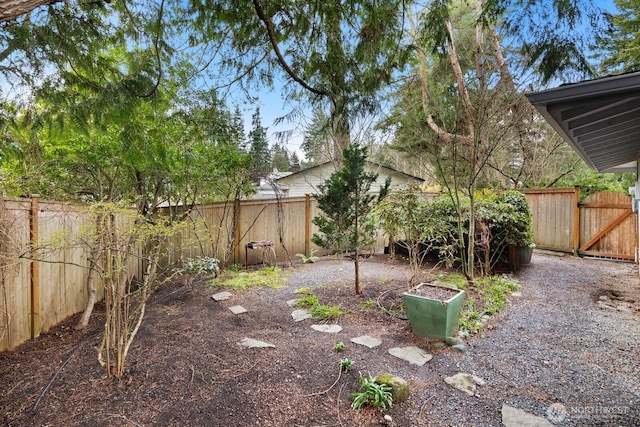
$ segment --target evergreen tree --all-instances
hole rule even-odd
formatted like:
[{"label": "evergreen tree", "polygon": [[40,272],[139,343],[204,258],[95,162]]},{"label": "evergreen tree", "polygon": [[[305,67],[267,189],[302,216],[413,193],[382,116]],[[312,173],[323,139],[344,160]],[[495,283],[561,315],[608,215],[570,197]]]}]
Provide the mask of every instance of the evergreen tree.
[{"label": "evergreen tree", "polygon": [[296,165],[300,166],[301,161],[297,153],[298,152],[293,151],[291,155],[291,165]]},{"label": "evergreen tree", "polygon": [[251,176],[252,180],[257,181],[261,178],[265,177],[271,170],[271,157],[267,137],[267,128],[263,127],[261,122],[260,109],[256,107],[256,110],[252,116],[252,128],[248,136],[250,147],[249,153],[251,154],[253,160],[253,164]]},{"label": "evergreen tree", "polygon": [[368,193],[372,185],[378,178],[378,174],[365,170],[366,160],[366,148],[353,143],[343,151],[343,164],[342,168],[334,172],[328,180],[319,186],[320,193],[314,195],[318,202],[318,206],[325,214],[313,218],[313,223],[319,227],[319,234],[313,234],[312,242],[327,249],[354,252],[355,278],[355,294],[361,294],[359,282],[359,252],[374,242],[374,227],[372,222],[366,220],[367,216],[376,204],[383,200],[388,192],[391,179],[387,179],[378,196]]},{"label": "evergreen tree", "polygon": [[279,143],[275,143],[271,150],[271,154],[272,162],[271,164],[273,169],[277,169],[279,171],[288,171],[290,168],[292,163],[291,162],[288,150],[284,146]]},{"label": "evergreen tree", "polygon": [[610,28],[605,37],[599,38],[598,43],[599,47],[605,52],[606,57],[601,65],[605,73],[616,72],[628,72],[640,70],[640,34],[638,30],[640,23],[640,0],[615,0],[615,3],[620,13],[616,14],[608,15],[607,18]]},{"label": "evergreen tree", "polygon": [[324,163],[328,161],[336,160],[334,154],[333,142],[331,136],[331,132],[329,124],[329,118],[321,108],[315,108],[313,112],[311,123],[307,125],[304,131],[304,138],[301,147],[304,152],[309,165],[315,165]]}]

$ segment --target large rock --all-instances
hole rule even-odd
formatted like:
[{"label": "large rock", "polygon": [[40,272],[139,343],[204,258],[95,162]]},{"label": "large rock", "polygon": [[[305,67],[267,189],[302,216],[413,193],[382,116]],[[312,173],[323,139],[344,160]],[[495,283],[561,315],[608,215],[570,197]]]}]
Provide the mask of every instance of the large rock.
[{"label": "large rock", "polygon": [[405,380],[399,377],[389,373],[382,373],[375,377],[375,382],[379,384],[389,385],[392,389],[392,393],[393,403],[400,403],[406,401],[409,395],[410,391],[409,383]]}]

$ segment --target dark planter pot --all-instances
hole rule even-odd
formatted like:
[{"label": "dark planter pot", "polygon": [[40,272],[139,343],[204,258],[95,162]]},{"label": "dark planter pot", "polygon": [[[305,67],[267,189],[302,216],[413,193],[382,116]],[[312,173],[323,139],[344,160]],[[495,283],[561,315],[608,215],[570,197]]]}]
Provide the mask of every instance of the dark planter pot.
[{"label": "dark planter pot", "polygon": [[515,271],[522,267],[522,266],[530,264],[533,252],[533,247],[529,246],[525,247],[521,247],[513,245],[509,245],[509,264],[512,271]]},{"label": "dark planter pot", "polygon": [[516,252],[519,266],[530,264],[533,252],[533,247],[517,247]]},{"label": "dark planter pot", "polygon": [[421,283],[410,291],[403,294],[412,331],[416,335],[429,338],[445,338],[454,335],[458,329],[459,321],[464,302],[465,292],[461,290],[457,290],[435,284]]}]

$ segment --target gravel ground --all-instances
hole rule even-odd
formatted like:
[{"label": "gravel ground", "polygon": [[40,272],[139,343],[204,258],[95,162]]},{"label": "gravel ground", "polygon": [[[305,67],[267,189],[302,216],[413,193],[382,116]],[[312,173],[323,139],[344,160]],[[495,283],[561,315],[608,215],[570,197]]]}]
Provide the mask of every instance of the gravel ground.
[{"label": "gravel ground", "polygon": [[[616,425],[621,426],[640,425],[640,371],[638,342],[640,335],[640,283],[636,266],[629,263],[538,254],[534,254],[531,264],[523,268],[514,278],[521,286],[521,296],[512,296],[510,305],[481,336],[467,339],[468,351],[462,355],[451,351],[435,352],[433,360],[420,369],[407,369],[397,373],[411,382],[414,393],[407,404],[394,407],[391,412],[414,425],[494,426],[501,425],[501,412],[503,403],[544,418],[562,426]],[[351,274],[351,265],[346,262],[295,269],[289,280],[308,284],[321,284]],[[473,374],[485,380],[487,384],[478,388],[476,396],[469,396],[446,385],[441,379],[459,372]],[[406,269],[372,262],[363,262],[361,268],[363,280],[406,279]]]}]

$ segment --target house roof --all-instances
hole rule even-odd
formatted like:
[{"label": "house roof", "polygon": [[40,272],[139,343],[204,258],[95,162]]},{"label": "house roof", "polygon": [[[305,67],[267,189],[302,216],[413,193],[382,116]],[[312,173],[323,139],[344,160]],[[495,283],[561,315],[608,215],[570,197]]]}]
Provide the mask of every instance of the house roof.
[{"label": "house roof", "polygon": [[528,99],[564,139],[576,150],[589,166],[599,172],[637,172],[637,159],[640,155],[640,71],[563,85],[556,88],[526,94]]},{"label": "house roof", "polygon": [[[421,183],[425,181],[424,179],[402,172],[373,162],[367,161],[367,164],[374,169],[382,169],[387,171],[387,173],[401,175],[413,180],[417,181]],[[328,165],[332,165],[332,162],[325,162],[309,168],[301,170],[287,176],[276,179],[277,181],[294,178],[301,175],[309,173],[324,167]]]}]

